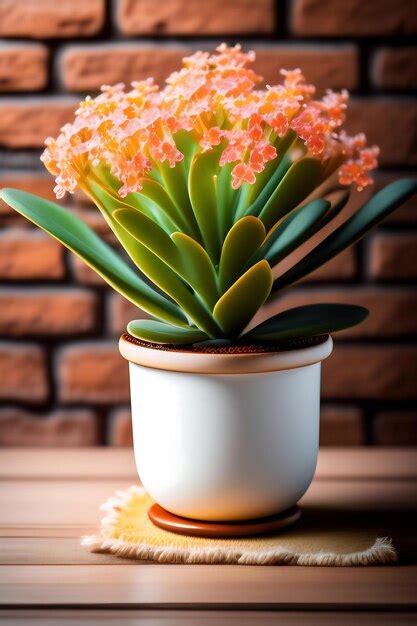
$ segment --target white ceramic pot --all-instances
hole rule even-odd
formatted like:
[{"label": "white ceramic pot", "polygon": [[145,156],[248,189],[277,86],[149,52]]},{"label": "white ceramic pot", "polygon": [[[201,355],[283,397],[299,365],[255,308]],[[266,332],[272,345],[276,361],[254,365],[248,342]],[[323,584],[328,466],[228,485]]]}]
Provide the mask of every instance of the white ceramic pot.
[{"label": "white ceramic pot", "polygon": [[120,341],[120,352],[129,362],[135,458],[140,479],[151,497],[165,509],[180,516],[210,521],[226,521],[252,519],[278,513],[297,503],[309,486],[314,475],[318,453],[321,361],[332,353],[332,338],[312,346],[279,352],[248,354],[219,354],[155,349],[138,345],[124,336]]}]

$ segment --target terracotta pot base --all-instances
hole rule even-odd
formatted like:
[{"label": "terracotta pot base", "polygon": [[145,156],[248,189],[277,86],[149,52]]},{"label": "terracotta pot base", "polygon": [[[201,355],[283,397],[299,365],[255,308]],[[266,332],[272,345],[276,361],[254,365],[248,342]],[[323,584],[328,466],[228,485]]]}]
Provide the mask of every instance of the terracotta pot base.
[{"label": "terracotta pot base", "polygon": [[289,509],[276,515],[257,519],[239,522],[205,522],[177,516],[167,511],[157,504],[153,504],[148,511],[148,516],[154,525],[167,531],[182,535],[211,538],[220,538],[243,537],[262,535],[283,530],[292,525],[300,519],[301,512],[298,506],[294,506]]}]

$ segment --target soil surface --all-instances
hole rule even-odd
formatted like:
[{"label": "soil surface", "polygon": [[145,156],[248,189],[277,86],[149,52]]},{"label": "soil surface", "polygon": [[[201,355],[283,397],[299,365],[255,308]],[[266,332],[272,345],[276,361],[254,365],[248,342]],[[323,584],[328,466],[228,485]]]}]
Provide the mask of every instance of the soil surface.
[{"label": "soil surface", "polygon": [[177,352],[186,352],[208,354],[249,354],[279,352],[299,349],[309,347],[323,343],[327,340],[328,335],[319,335],[314,337],[294,339],[274,343],[268,342],[262,342],[226,344],[219,345],[207,344],[208,345],[200,344],[161,344],[145,341],[135,338],[127,333],[123,333],[122,338],[129,342],[142,347],[158,350]]}]

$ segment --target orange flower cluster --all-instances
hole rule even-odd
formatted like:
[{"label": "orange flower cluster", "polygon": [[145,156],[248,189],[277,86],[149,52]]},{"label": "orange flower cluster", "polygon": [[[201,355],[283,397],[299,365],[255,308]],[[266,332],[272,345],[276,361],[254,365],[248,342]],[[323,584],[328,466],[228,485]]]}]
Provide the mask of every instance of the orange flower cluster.
[{"label": "orange flower cluster", "polygon": [[183,68],[169,76],[163,89],[159,89],[151,79],[132,84],[132,90],[125,92],[123,84],[102,87],[102,93],[94,99],[88,98],[80,104],[73,123],[65,125],[56,139],[48,138],[42,159],[49,171],[56,176],[56,196],[61,197],[87,179],[92,167],[106,166],[121,183],[119,194],[122,198],[132,192],[140,192],[142,178],[165,162],[172,168],[185,157],[176,143],[176,132],[185,130],[204,152],[217,145],[221,147],[220,166],[232,163],[232,185],[236,190],[244,183],[252,184],[268,162],[276,158],[279,152],[279,140],[290,130],[294,131],[306,147],[307,153],[317,157],[327,164],[331,161],[339,170],[340,184],[356,184],[360,190],[371,182],[369,171],[376,167],[377,147],[367,147],[364,134],[351,138],[340,128],[344,122],[348,96],[346,91],[338,93],[329,90],[321,100],[314,100],[315,87],[306,83],[300,70],[282,71],[283,83],[262,90],[255,88],[262,80],[248,65],[256,59],[254,52],[244,53],[239,46],[231,47],[221,44],[215,54],[200,51],[183,60]]}]

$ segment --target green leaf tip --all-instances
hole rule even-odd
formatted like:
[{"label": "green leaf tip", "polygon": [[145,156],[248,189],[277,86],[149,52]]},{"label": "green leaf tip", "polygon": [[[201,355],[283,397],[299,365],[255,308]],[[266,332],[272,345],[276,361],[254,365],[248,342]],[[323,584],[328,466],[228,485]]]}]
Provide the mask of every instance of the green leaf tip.
[{"label": "green leaf tip", "polygon": [[316,304],[297,307],[280,313],[265,321],[249,331],[243,337],[265,341],[275,341],[308,337],[340,331],[360,323],[368,317],[369,312],[366,308],[354,305],[329,303],[331,304]]},{"label": "green leaf tip", "polygon": [[14,209],[39,227],[47,232],[76,254],[88,265],[100,275],[106,282],[123,296],[141,309],[163,320],[180,325],[187,324],[187,319],[179,307],[156,291],[142,280],[125,262],[122,258],[91,229],[75,215],[60,205],[41,198],[33,194],[15,189],[3,188],[0,192],[2,199]]},{"label": "green leaf tip", "polygon": [[179,327],[155,320],[140,319],[131,321],[127,326],[127,330],[130,335],[141,340],[162,344],[190,344],[207,340],[209,338],[205,333],[194,327]]},{"label": "green leaf tip", "polygon": [[272,286],[272,273],[269,265],[267,261],[263,260],[253,266],[234,283],[219,300],[216,305],[213,312],[214,317],[221,327],[225,335],[237,336],[242,331],[265,301],[269,294]]},{"label": "green leaf tip", "polygon": [[294,266],[275,280],[272,292],[275,292],[299,280],[322,265],[358,240],[372,228],[417,192],[417,179],[405,178],[394,182],[381,190],[359,209],[353,216],[348,219]]}]

